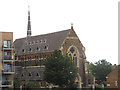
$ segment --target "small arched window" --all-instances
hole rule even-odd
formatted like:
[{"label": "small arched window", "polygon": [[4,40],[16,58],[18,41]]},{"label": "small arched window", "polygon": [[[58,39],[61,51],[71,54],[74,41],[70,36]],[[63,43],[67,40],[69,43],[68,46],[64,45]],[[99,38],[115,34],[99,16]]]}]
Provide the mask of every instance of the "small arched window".
[{"label": "small arched window", "polygon": [[46,50],[48,50],[48,45],[45,45],[44,48]]},{"label": "small arched window", "polygon": [[43,42],[46,43],[46,39],[44,39]]},{"label": "small arched window", "polygon": [[30,47],[29,49],[30,53],[32,50]]},{"label": "small arched window", "polygon": [[39,73],[37,73],[36,76],[40,77]]},{"label": "small arched window", "polygon": [[31,72],[30,74],[29,72],[29,76],[32,76]]},{"label": "small arched window", "polygon": [[25,75],[22,73],[21,76],[22,77]]},{"label": "small arched window", "polygon": [[38,46],[37,48],[37,52],[39,50]]},{"label": "small arched window", "polygon": [[23,48],[22,50],[23,54],[25,51]]}]

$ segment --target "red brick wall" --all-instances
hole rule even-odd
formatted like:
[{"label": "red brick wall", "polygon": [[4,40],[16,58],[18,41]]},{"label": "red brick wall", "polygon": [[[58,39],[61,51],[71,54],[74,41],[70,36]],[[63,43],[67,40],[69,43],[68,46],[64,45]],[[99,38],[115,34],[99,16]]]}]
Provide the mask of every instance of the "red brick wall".
[{"label": "red brick wall", "polygon": [[[115,87],[115,81],[118,81],[116,82],[119,83],[118,79],[118,67],[116,67],[109,75],[108,73],[107,80],[107,84],[109,84],[111,85],[107,87],[109,88],[118,88],[118,85],[120,84],[117,84],[117,87]],[[120,79],[119,78],[119,80],[120,80]]]}]

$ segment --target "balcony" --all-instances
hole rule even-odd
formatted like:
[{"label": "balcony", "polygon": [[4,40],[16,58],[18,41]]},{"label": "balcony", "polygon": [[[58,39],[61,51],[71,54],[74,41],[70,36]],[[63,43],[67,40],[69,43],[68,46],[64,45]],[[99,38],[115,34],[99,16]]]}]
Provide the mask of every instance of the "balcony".
[{"label": "balcony", "polygon": [[2,83],[2,87],[9,87],[13,86],[13,81],[11,80],[3,80]]},{"label": "balcony", "polygon": [[3,50],[14,50],[14,48],[12,47],[5,46],[7,47],[3,46],[2,49]]},{"label": "balcony", "polygon": [[11,55],[5,55],[3,58],[3,62],[13,62],[14,60],[13,61],[13,56]]},{"label": "balcony", "polygon": [[10,67],[9,69],[3,69],[2,72],[4,74],[14,74],[15,72],[14,73],[14,68]]}]

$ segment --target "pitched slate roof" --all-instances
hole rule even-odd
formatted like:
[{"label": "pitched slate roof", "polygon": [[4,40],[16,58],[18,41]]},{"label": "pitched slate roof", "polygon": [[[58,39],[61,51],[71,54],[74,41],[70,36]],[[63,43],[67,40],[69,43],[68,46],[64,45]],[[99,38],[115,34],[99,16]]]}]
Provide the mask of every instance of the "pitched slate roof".
[{"label": "pitched slate roof", "polygon": [[71,29],[67,29],[69,30],[65,30],[57,32],[47,34],[34,36],[24,38],[18,39],[15,40],[14,44],[15,52],[17,55],[21,55],[25,53],[25,54],[36,53],[42,52],[56,50],[54,49],[58,49],[62,46],[61,45],[67,36]]}]

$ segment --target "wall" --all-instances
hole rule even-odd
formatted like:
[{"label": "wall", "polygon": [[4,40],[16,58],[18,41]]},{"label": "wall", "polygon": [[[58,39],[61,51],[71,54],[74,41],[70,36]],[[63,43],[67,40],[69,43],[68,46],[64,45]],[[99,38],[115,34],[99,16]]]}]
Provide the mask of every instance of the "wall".
[{"label": "wall", "polygon": [[118,85],[117,86],[117,87],[115,87],[115,82],[116,80],[118,84],[118,82],[118,67],[117,67],[106,77],[107,79],[107,85],[111,85],[107,87],[109,88],[118,88]]},{"label": "wall", "polygon": [[74,31],[75,30],[71,30],[66,38],[63,43],[60,49],[63,53],[64,54],[66,54],[68,50],[70,47],[71,46],[75,46],[77,49],[79,53],[78,56],[79,54],[78,58],[79,56],[79,63],[78,61],[79,67],[78,66],[79,70],[78,69],[80,77],[79,80],[81,78],[80,84],[81,82],[82,86],[86,86],[85,73],[85,67],[86,69],[85,65],[85,61],[86,57],[85,56],[84,49],[82,48],[84,48],[81,42]]},{"label": "wall", "polygon": [[[11,47],[13,44],[13,32],[0,32],[0,57],[1,57],[5,56],[4,55],[3,53],[5,52],[2,50],[3,46],[2,48],[4,40],[11,40]],[[13,81],[13,78],[14,74],[4,74],[4,76],[7,76],[8,80]],[[4,63],[9,64],[13,64],[13,62],[3,62],[5,63],[1,62],[0,65],[0,68],[3,69]],[[12,50],[8,51],[11,52],[12,56],[13,55],[13,51]],[[1,76],[2,74],[1,69],[0,71]],[[13,88],[13,86],[9,87],[12,88]],[[1,59],[2,62],[2,58]],[[2,81],[2,80],[1,79],[1,81]]]}]

